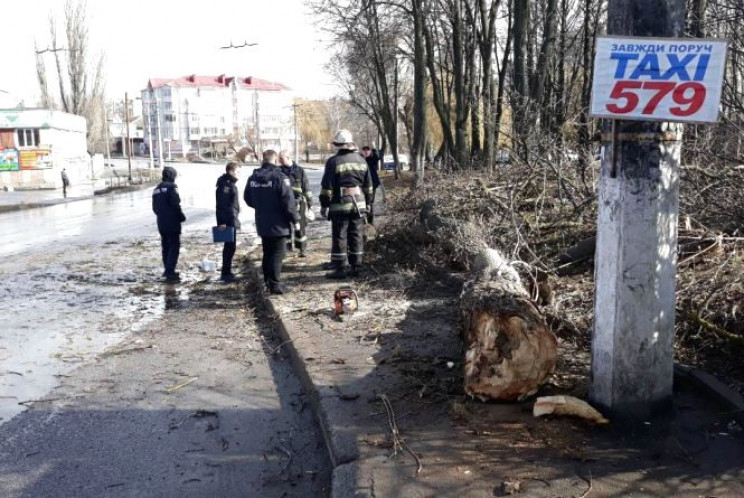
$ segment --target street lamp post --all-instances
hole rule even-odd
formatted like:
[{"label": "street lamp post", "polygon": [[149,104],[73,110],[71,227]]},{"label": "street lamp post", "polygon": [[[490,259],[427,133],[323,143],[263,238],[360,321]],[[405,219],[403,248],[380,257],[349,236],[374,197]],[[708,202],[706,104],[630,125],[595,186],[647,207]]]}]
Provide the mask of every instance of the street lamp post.
[{"label": "street lamp post", "polygon": [[159,165],[162,169],[163,165],[163,152],[161,128],[160,103],[159,96],[155,96],[157,119],[158,141],[158,153]]},{"label": "street lamp post", "polygon": [[127,142],[126,146],[127,150],[128,166],[128,180],[131,185],[132,179],[132,175],[131,171],[132,167],[131,161],[132,149],[132,144],[130,136],[130,122],[129,105],[128,94],[129,93],[125,92],[125,114],[126,136]]}]

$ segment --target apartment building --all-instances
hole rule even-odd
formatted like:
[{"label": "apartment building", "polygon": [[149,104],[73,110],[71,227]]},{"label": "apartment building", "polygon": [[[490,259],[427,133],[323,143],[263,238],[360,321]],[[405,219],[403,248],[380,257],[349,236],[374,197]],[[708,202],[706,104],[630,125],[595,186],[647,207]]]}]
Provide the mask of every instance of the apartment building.
[{"label": "apartment building", "polygon": [[156,157],[161,143],[164,158],[183,156],[190,151],[196,151],[215,143],[233,141],[237,147],[246,146],[259,152],[268,148],[281,149],[291,149],[295,140],[293,94],[289,88],[281,84],[253,77],[215,76],[200,76],[195,74],[172,79],[151,79],[142,93],[145,145],[152,148]]}]

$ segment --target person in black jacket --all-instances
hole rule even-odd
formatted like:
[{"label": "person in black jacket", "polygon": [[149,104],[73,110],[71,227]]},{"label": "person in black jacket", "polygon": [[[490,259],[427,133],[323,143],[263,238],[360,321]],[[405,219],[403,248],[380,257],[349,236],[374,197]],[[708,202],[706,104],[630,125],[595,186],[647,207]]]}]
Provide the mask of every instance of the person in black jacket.
[{"label": "person in black jacket", "polygon": [[[312,206],[312,192],[310,188],[309,181],[304,169],[294,162],[291,152],[287,151],[282,151],[279,156],[282,173],[290,179],[293,193],[297,204],[298,212],[300,216],[300,230],[294,233],[294,247],[300,250],[299,257],[305,257],[305,251],[307,238],[306,229],[308,223],[307,212]],[[289,246],[288,250],[293,250]]]},{"label": "person in black jacket", "polygon": [[65,168],[62,169],[61,176],[62,181],[63,197],[66,198],[67,196],[67,189],[71,186],[70,181]]},{"label": "person in black jacket", "polygon": [[179,258],[181,225],[186,219],[180,204],[180,198],[175,180],[178,172],[173,168],[166,165],[162,172],[162,182],[155,187],[152,194],[152,208],[157,217],[158,230],[161,236],[162,258],[165,271],[163,275],[167,281],[180,281],[180,276],[175,270]]},{"label": "person in black jacket", "polygon": [[[363,257],[363,230],[365,218],[371,207],[373,188],[370,171],[365,159],[357,152],[351,133],[346,130],[338,130],[332,142],[338,149],[338,153],[327,160],[321,184],[320,201],[322,206],[321,216],[329,216],[332,226],[331,272],[325,277],[339,279],[357,275],[360,271]],[[347,271],[347,261],[351,266],[351,271]]]},{"label": "person in black jacket", "polygon": [[236,183],[238,179],[237,175],[238,165],[236,162],[229,162],[226,166],[226,172],[217,180],[216,189],[216,212],[217,224],[220,229],[224,230],[228,227],[234,228],[235,236],[232,241],[224,243],[222,258],[221,280],[226,283],[233,282],[236,280],[235,276],[232,271],[232,262],[236,249],[237,232],[240,228],[239,212],[240,213],[239,195]]},{"label": "person in black jacket", "polygon": [[295,200],[291,187],[291,181],[282,173],[277,165],[278,155],[274,150],[266,150],[263,154],[263,165],[254,172],[248,180],[244,194],[244,201],[255,210],[255,220],[257,232],[262,240],[263,251],[262,266],[265,284],[271,294],[282,294],[286,291],[280,282],[281,267],[286,250],[286,245],[291,229],[299,230],[299,223],[300,219]]},{"label": "person in black jacket", "polygon": [[367,214],[367,222],[374,225],[374,209],[373,209],[376,193],[378,188],[381,184],[378,173],[380,158],[376,149],[372,149],[368,146],[362,147],[362,154],[368,164],[373,186],[373,193],[371,198],[370,207]]}]

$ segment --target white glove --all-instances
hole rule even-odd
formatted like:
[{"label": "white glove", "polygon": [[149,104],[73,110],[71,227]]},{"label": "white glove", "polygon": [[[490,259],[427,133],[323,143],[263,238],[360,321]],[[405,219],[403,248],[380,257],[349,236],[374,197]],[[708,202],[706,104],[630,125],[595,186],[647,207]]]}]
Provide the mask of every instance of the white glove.
[{"label": "white glove", "polygon": [[295,223],[294,226],[294,230],[299,232],[301,229],[301,227],[300,223]]}]

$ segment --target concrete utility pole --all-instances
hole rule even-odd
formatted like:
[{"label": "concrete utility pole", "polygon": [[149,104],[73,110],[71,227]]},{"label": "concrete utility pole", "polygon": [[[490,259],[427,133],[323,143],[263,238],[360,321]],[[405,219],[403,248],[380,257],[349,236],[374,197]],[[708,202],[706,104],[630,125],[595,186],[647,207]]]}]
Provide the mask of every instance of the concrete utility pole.
[{"label": "concrete utility pole", "polygon": [[[675,287],[679,198],[679,171],[682,125],[668,123],[617,120],[605,123],[603,130],[603,155],[601,169],[595,277],[595,320],[592,344],[592,374],[590,396],[593,402],[617,418],[642,419],[667,406],[672,396],[675,311]],[[685,17],[685,0],[610,0],[608,35],[682,37]]]},{"label": "concrete utility pole", "polygon": [[108,164],[111,167],[110,144],[110,137],[109,122],[107,116],[107,111],[106,104],[104,101],[103,108],[104,120],[105,132],[106,152]]},{"label": "concrete utility pole", "polygon": [[298,140],[299,136],[298,122],[297,115],[300,104],[296,103],[292,105],[293,109],[294,129],[294,156],[295,160],[299,160],[298,155]]},{"label": "concrete utility pole", "polygon": [[[148,144],[149,156],[149,168],[152,169],[154,168],[153,146],[152,135],[152,117],[151,110],[152,112],[151,102],[148,100],[146,104],[147,106],[147,113],[143,112],[143,118],[146,114],[147,118],[147,131],[149,146]],[[145,104],[144,99],[143,101],[143,107]]]},{"label": "concrete utility pole", "polygon": [[129,93],[125,92],[125,115],[126,137],[127,142],[126,144],[128,163],[128,180],[131,184],[132,179],[131,168],[131,145],[130,132],[129,105],[128,94]]},{"label": "concrete utility pole", "polygon": [[[262,137],[261,139],[260,119],[259,100],[259,96],[257,90],[254,90],[254,95],[255,129],[256,140],[255,153],[259,154],[263,152],[263,149],[261,143]],[[259,163],[261,160],[259,156]]]},{"label": "concrete utility pole", "polygon": [[163,169],[163,151],[162,140],[161,127],[162,129],[161,120],[160,103],[159,96],[156,95],[155,99],[156,105],[157,121],[158,143],[158,151],[159,167]]}]

